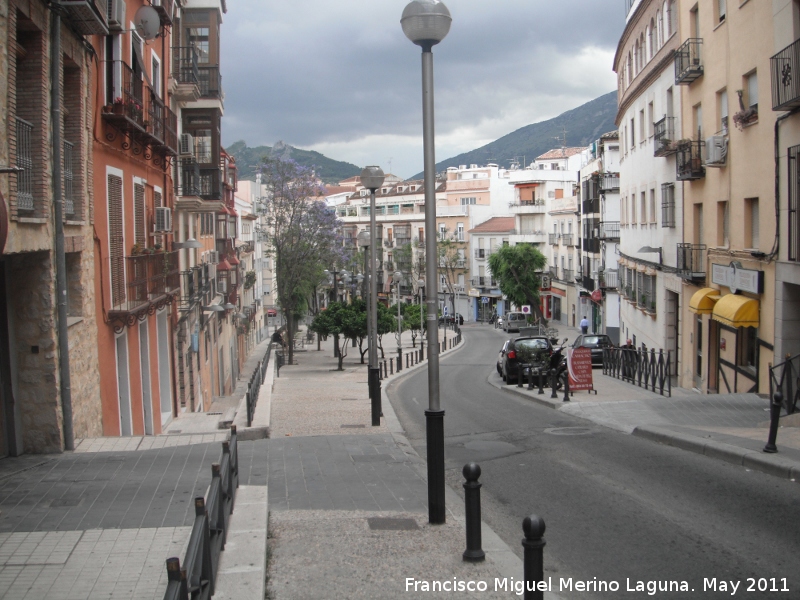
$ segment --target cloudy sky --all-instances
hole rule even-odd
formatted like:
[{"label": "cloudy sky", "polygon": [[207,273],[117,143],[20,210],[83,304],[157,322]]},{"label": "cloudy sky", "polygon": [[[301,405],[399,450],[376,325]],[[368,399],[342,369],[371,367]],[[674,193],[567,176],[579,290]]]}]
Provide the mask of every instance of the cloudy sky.
[{"label": "cloudy sky", "polygon": [[[271,145],[278,141],[362,166],[373,164],[406,178],[422,170],[421,51],[404,36],[399,22],[406,0],[229,0],[222,31],[222,68],[225,97],[223,145],[242,139],[250,146]],[[523,126],[547,119],[615,89],[612,58],[624,25],[624,0],[445,0],[453,18],[450,34],[434,49],[436,157],[438,161],[481,146]]]}]

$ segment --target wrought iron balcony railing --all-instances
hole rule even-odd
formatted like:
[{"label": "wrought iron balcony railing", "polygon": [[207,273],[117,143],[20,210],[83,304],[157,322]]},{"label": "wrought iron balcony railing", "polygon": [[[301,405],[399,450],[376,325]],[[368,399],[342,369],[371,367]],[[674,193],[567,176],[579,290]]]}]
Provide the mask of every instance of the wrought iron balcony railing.
[{"label": "wrought iron balcony railing", "polygon": [[63,141],[63,178],[64,182],[63,189],[63,214],[65,218],[69,219],[75,215],[75,205],[74,172],[73,168],[74,164],[74,144],[68,141]]},{"label": "wrought iron balcony railing", "polygon": [[108,35],[109,31],[106,16],[107,12],[106,5],[106,0],[57,0],[56,3],[65,9],[67,14],[67,18],[77,33],[84,35]]},{"label": "wrought iron balcony railing", "polygon": [[34,178],[34,165],[32,149],[33,124],[16,117],[16,166],[23,170],[17,172],[17,209],[23,211],[30,211],[34,210],[33,182]]},{"label": "wrought iron balcony railing", "polygon": [[575,247],[575,236],[571,232],[567,234],[561,234],[561,244],[567,247]]},{"label": "wrought iron balcony railing", "polygon": [[204,98],[209,98],[222,99],[222,76],[218,66],[203,66],[198,68],[198,80],[200,91],[200,96]]},{"label": "wrought iron balcony railing", "polygon": [[196,48],[192,46],[179,46],[172,49],[173,53],[172,76],[178,84],[199,85],[200,79],[200,74],[198,64],[198,57]]},{"label": "wrought iron balcony railing", "polygon": [[555,233],[552,233],[548,234],[548,241],[549,245],[558,245],[559,243],[559,234]]},{"label": "wrought iron balcony railing", "polygon": [[688,38],[675,52],[674,64],[675,68],[675,85],[689,84],[702,76],[704,71],[702,63],[701,49],[703,41],[702,38]]},{"label": "wrought iron balcony railing", "polygon": [[600,188],[601,192],[606,192],[615,190],[619,190],[620,186],[620,178],[619,173],[611,172],[604,172],[601,177],[600,184]]},{"label": "wrought iron balcony railing", "polygon": [[599,272],[598,275],[599,287],[607,289],[614,289],[618,287],[619,281],[618,275],[618,271],[616,270],[607,270]]},{"label": "wrought iron balcony railing", "polygon": [[772,108],[776,111],[787,111],[800,107],[800,40],[797,40],[773,56],[770,61],[771,65]]},{"label": "wrought iron balcony railing", "polygon": [[702,159],[702,149],[706,142],[699,140],[694,141],[684,141],[679,144],[676,157],[676,178],[681,181],[702,179],[705,175],[705,170]]},{"label": "wrought iron balcony railing", "polygon": [[675,138],[675,124],[676,118],[665,116],[654,124],[654,156],[658,157],[662,157],[674,154],[677,150],[677,141]]},{"label": "wrought iron balcony railing", "polygon": [[706,245],[702,244],[682,243],[677,244],[677,265],[678,275],[682,278],[692,280],[702,280],[706,278]]},{"label": "wrought iron balcony railing", "polygon": [[167,304],[170,298],[181,292],[178,250],[170,252],[161,252],[121,257],[112,260],[112,271],[121,270],[124,263],[125,284],[124,291],[120,290],[113,296],[114,307],[108,314],[110,321],[131,325],[152,306],[161,307]]},{"label": "wrought iron balcony railing", "polygon": [[474,249],[474,255],[476,259],[483,259],[487,258],[487,252],[484,248]]},{"label": "wrought iron balcony railing", "polygon": [[599,224],[598,238],[604,240],[616,240],[620,239],[620,222],[618,221],[610,222],[612,221],[601,221]]}]

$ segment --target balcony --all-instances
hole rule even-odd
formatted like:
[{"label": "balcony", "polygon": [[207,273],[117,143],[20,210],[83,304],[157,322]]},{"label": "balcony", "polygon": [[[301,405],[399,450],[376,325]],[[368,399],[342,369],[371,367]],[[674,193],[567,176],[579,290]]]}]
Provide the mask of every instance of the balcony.
[{"label": "balcony", "polygon": [[574,283],[574,277],[575,277],[573,269],[562,269],[563,281],[567,283]]},{"label": "balcony", "polygon": [[198,68],[198,83],[200,91],[200,97],[205,98],[209,98],[222,100],[223,96],[222,89],[222,77],[218,66],[204,66]]},{"label": "balcony", "polygon": [[602,271],[598,273],[598,277],[599,287],[603,289],[617,289],[619,282],[618,276],[618,272],[615,268],[615,270],[608,270]]},{"label": "balcony", "polygon": [[491,277],[487,276],[479,276],[471,278],[471,282],[473,287],[481,287],[485,288],[492,287],[496,287],[496,283]]},{"label": "balcony", "polygon": [[571,232],[567,234],[561,234],[561,244],[567,247],[575,247],[575,236]]},{"label": "balcony", "polygon": [[150,0],[151,5],[159,15],[161,26],[170,26],[173,22],[172,18],[173,16],[173,0]]},{"label": "balcony", "polygon": [[83,35],[108,35],[109,31],[106,19],[106,0],[57,0],[56,4],[58,4],[66,10],[67,18],[76,32]]},{"label": "balcony", "polygon": [[173,297],[180,293],[179,251],[149,254],[112,258],[112,273],[125,273],[125,290],[115,290],[113,309],[107,312],[110,323],[118,323],[114,329],[121,330],[125,325],[131,326],[153,309],[159,309],[171,302]]},{"label": "balcony", "polygon": [[800,39],[793,43],[770,58],[771,68],[772,108],[776,111],[787,111],[800,107]]},{"label": "balcony", "polygon": [[480,260],[484,260],[488,257],[488,253],[484,248],[474,249],[474,255],[476,259]]},{"label": "balcony", "polygon": [[654,157],[663,157],[674,154],[677,150],[677,141],[675,138],[675,124],[676,118],[665,116],[654,124]]},{"label": "balcony", "polygon": [[411,244],[411,238],[409,237],[396,237],[395,240],[395,244],[397,248],[401,248],[403,247]]},{"label": "balcony", "polygon": [[68,141],[63,141],[63,215],[66,220],[74,220],[75,212],[74,170],[73,172],[74,160],[74,144]]},{"label": "balcony", "polygon": [[199,196],[206,201],[219,201],[223,199],[223,179],[219,168],[198,168],[199,174]]},{"label": "balcony", "polygon": [[384,245],[386,248],[390,248],[394,247],[394,242],[392,239],[388,239],[384,241]]},{"label": "balcony", "polygon": [[600,242],[599,238],[591,237],[593,238],[583,238],[582,250],[588,253],[594,253],[596,254],[600,252]]},{"label": "balcony", "polygon": [[620,178],[619,173],[608,172],[604,172],[601,176],[600,185],[600,192],[618,191],[620,187]]},{"label": "balcony", "polygon": [[682,142],[678,145],[676,166],[676,178],[680,181],[688,181],[702,179],[705,175],[705,170],[702,159],[702,151],[705,141],[686,141]]},{"label": "balcony", "polygon": [[509,204],[514,214],[543,214],[547,212],[546,202],[542,199],[536,199],[532,200],[521,200],[517,202],[513,202]]},{"label": "balcony", "polygon": [[559,280],[558,273],[558,267],[556,266],[550,266],[549,269],[549,273],[552,280]]},{"label": "balcony", "polygon": [[543,244],[547,243],[548,239],[548,234],[540,230],[524,229],[515,234],[515,239],[516,243]]},{"label": "balcony", "polygon": [[605,221],[601,221],[599,224],[598,237],[602,240],[620,240],[620,222],[618,221],[613,222]]},{"label": "balcony", "polygon": [[702,38],[688,38],[675,52],[674,64],[675,68],[675,85],[688,85],[703,75],[704,71],[701,58],[701,54]]},{"label": "balcony", "polygon": [[185,312],[190,310],[203,301],[203,296],[212,291],[212,287],[211,267],[208,263],[202,265],[198,265],[180,273],[181,287],[181,299],[179,310]]},{"label": "balcony", "polygon": [[680,243],[677,246],[677,269],[679,277],[689,280],[705,280],[706,276],[706,264],[705,260],[706,254],[706,245],[702,244]]},{"label": "balcony", "polygon": [[580,281],[580,285],[587,291],[595,291],[595,280],[588,276],[583,276]]},{"label": "balcony", "polygon": [[175,83],[175,87],[173,91],[173,96],[176,100],[193,102],[200,97],[200,90],[199,86],[200,76],[198,65],[198,57],[196,49],[192,46],[188,47],[173,47],[172,77]]},{"label": "balcony", "polygon": [[554,246],[559,244],[559,235],[556,233],[551,233],[549,234],[548,235],[548,241],[549,245],[554,245]]}]

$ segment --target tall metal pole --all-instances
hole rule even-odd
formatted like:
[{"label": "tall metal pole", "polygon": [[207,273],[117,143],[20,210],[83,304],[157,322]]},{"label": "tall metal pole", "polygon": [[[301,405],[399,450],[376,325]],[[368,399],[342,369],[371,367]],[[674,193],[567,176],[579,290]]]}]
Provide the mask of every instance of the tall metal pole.
[{"label": "tall metal pole", "polygon": [[437,262],[435,149],[434,138],[434,108],[432,44],[424,44],[422,50],[423,141],[426,253],[426,297],[428,332],[428,383],[429,405],[425,412],[426,422],[429,523],[436,524],[445,524],[445,479],[443,411],[440,406],[439,349],[437,312],[438,286]]},{"label": "tall metal pole", "polygon": [[370,208],[369,285],[368,312],[369,337],[368,348],[369,352],[368,381],[371,403],[371,421],[373,426],[379,426],[382,406],[380,376],[377,353],[377,237],[375,189],[370,188]]}]

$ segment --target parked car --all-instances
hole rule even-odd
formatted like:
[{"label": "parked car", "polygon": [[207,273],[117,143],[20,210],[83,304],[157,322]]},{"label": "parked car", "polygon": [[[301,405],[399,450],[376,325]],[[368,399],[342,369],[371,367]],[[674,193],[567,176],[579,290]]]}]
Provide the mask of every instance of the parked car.
[{"label": "parked car", "polygon": [[459,325],[463,325],[464,322],[463,315],[457,313],[454,315],[441,315],[439,318],[439,325],[445,324],[450,325],[454,324],[457,318]]},{"label": "parked car", "polygon": [[553,351],[553,347],[550,340],[546,337],[540,336],[533,336],[529,337],[520,337],[506,341],[501,349],[497,367],[502,379],[509,384],[515,382],[519,376],[519,358],[520,350],[533,351],[534,355],[532,364],[545,369],[549,368],[550,357]]},{"label": "parked car", "polygon": [[583,334],[578,336],[572,346],[573,348],[584,347],[591,349],[591,360],[593,366],[602,366],[603,362],[603,349],[615,347],[608,335],[602,334]]},{"label": "parked car", "polygon": [[503,319],[503,330],[506,332],[518,332],[520,328],[525,326],[527,322],[527,314],[520,312],[508,312]]}]

